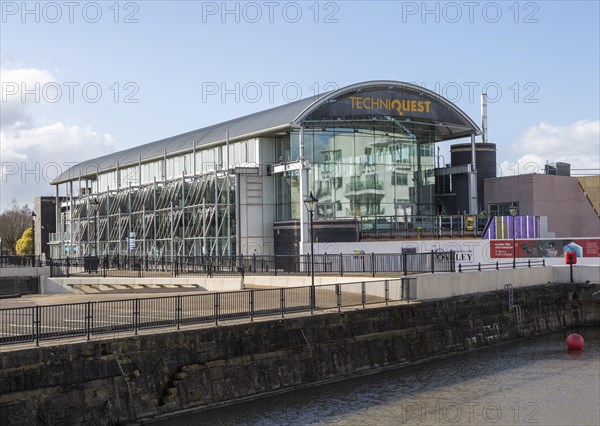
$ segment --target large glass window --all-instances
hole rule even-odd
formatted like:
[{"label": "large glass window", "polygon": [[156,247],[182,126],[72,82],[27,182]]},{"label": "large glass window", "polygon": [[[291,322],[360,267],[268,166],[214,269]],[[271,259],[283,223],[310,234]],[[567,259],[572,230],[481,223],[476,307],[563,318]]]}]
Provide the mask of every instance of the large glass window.
[{"label": "large glass window", "polygon": [[[434,189],[434,177],[433,170],[435,162],[433,132],[416,124],[399,123],[393,120],[365,120],[361,121],[336,123],[337,127],[333,127],[329,124],[304,128],[305,156],[310,162],[309,189],[324,205],[334,206],[327,210],[327,218],[334,214],[336,218],[379,215],[396,216],[400,209],[403,215],[408,209],[411,214],[431,214],[433,207]],[[282,197],[275,220],[299,219],[299,214],[282,206],[291,199]],[[291,193],[291,182],[289,176],[276,175],[278,194]],[[277,146],[280,155],[287,155],[290,146],[281,141]],[[299,131],[293,131],[289,141],[299,140]]]},{"label": "large glass window", "polygon": [[276,220],[283,221],[299,218],[300,194],[300,188],[299,171],[291,171],[278,174],[275,183]]}]

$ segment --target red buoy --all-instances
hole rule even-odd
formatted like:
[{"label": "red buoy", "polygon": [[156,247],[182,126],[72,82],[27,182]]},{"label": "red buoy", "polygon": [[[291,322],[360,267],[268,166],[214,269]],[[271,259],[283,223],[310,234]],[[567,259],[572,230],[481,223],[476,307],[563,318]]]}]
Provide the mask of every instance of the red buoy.
[{"label": "red buoy", "polygon": [[584,344],[584,340],[582,336],[576,333],[572,333],[567,337],[566,342],[568,349],[573,350],[583,350]]}]

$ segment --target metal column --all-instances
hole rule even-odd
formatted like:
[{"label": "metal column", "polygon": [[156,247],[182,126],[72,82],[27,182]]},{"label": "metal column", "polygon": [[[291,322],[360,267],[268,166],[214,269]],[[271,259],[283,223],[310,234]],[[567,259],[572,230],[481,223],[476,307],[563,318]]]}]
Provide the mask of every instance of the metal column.
[{"label": "metal column", "polygon": [[468,175],[469,209],[469,214],[477,214],[478,210],[477,180],[476,157],[476,151],[475,134],[471,134],[471,169]]}]

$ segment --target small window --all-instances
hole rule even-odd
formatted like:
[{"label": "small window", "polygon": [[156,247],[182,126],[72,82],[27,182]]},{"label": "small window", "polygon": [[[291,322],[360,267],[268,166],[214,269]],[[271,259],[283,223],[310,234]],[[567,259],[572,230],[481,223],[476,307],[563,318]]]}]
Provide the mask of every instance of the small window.
[{"label": "small window", "polygon": [[520,203],[516,202],[510,202],[508,203],[501,203],[489,204],[489,211],[490,215],[499,216],[510,216],[510,208],[513,204],[514,205],[518,208]]},{"label": "small window", "polygon": [[400,185],[407,186],[408,184],[408,174],[404,173],[393,172],[391,176],[391,184],[394,185]]}]

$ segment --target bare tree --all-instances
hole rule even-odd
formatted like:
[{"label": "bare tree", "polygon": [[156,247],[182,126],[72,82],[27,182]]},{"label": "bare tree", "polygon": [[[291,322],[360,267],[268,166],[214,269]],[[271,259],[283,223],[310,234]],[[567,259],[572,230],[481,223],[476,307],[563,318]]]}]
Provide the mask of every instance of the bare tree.
[{"label": "bare tree", "polygon": [[31,209],[26,205],[20,207],[14,198],[9,205],[0,215],[0,237],[2,241],[2,248],[3,252],[14,253],[17,240],[21,237],[25,229],[31,226]]}]

